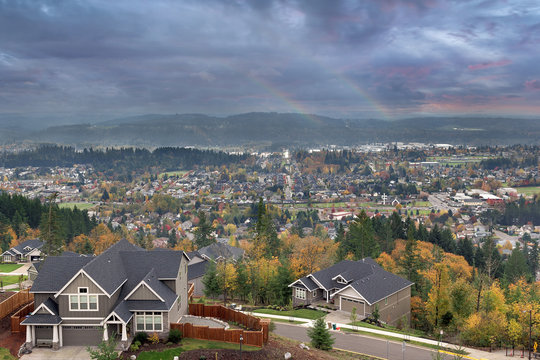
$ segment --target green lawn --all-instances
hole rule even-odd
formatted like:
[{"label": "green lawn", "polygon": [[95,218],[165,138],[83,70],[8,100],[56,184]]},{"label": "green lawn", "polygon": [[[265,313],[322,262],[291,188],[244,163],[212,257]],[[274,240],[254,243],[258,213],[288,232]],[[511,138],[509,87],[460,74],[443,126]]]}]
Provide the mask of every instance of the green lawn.
[{"label": "green lawn", "polygon": [[0,272],[4,273],[8,273],[13,271],[23,266],[22,264],[0,264]]},{"label": "green lawn", "polygon": [[[140,353],[137,359],[140,360],[168,360],[187,351],[199,349],[228,349],[239,350],[239,344],[235,344],[229,343],[194,339],[184,338],[181,343],[180,347],[166,350],[161,352],[152,351]],[[255,351],[260,350],[260,348],[252,346],[242,345],[242,351]]]},{"label": "green lawn", "polygon": [[518,193],[518,194],[522,194],[527,196],[537,194],[535,193],[540,193],[540,186],[532,186],[530,187],[517,187],[516,189]]},{"label": "green lawn", "polygon": [[16,360],[17,358],[11,355],[11,354],[8,349],[4,348],[0,348],[0,360]]},{"label": "green lawn", "polygon": [[432,204],[428,201],[417,201],[412,203],[412,206],[417,207],[430,207],[431,205]]},{"label": "green lawn", "polygon": [[326,316],[327,313],[322,311],[317,310],[305,309],[300,309],[289,311],[281,311],[270,309],[259,309],[252,312],[254,313],[258,313],[276,315],[287,316],[292,317],[303,318],[312,320],[317,319],[321,317]]},{"label": "green lawn", "polygon": [[294,324],[304,324],[308,322],[306,321],[291,321],[284,319],[269,318],[264,316],[265,315],[259,315],[256,317],[264,318],[272,320],[272,322],[276,322]]},{"label": "green lawn", "polygon": [[[19,275],[6,275],[4,276],[0,276],[0,280],[4,286],[15,284],[17,284],[19,281]],[[23,276],[23,281],[27,279],[27,276]]]},{"label": "green lawn", "polygon": [[419,330],[411,329],[410,329],[406,331],[400,330],[392,326],[387,325],[382,328],[378,326],[361,321],[357,321],[353,323],[352,322],[348,324],[350,325],[354,325],[358,327],[359,328],[363,327],[367,328],[371,328],[395,333],[411,335],[411,336],[424,337],[425,333]]},{"label": "green lawn", "polygon": [[169,177],[173,176],[177,176],[182,177],[190,171],[181,170],[177,170],[179,171],[172,171],[161,173],[157,176],[160,178],[161,178],[166,175]]},{"label": "green lawn", "polygon": [[84,202],[65,202],[67,203],[62,203],[58,204],[60,208],[68,208],[72,209],[76,206],[78,210],[86,210],[95,206],[95,204]]}]

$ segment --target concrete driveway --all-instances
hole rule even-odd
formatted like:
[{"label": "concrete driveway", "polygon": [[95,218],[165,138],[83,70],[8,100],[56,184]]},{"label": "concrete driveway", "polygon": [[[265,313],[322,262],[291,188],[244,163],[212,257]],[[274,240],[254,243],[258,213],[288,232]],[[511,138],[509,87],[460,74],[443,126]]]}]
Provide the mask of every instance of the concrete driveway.
[{"label": "concrete driveway", "polygon": [[32,349],[32,354],[27,354],[22,356],[21,359],[26,360],[70,360],[74,359],[81,360],[91,360],[90,356],[86,350],[86,347],[80,346],[67,346],[55,351],[51,349],[43,348],[36,348]]}]

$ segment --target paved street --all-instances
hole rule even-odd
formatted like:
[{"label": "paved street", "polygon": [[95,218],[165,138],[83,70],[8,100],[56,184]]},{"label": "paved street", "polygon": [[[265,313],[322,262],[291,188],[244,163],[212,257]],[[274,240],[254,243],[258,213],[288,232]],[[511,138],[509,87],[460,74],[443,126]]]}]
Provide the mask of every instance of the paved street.
[{"label": "paved street", "polygon": [[[335,339],[334,347],[340,349],[362,353],[375,356],[386,359],[387,357],[387,341],[382,339],[371,337],[332,331],[332,335]],[[432,360],[433,351],[409,345],[406,345],[405,354],[402,353],[402,343],[388,341],[388,359],[403,360]],[[282,336],[307,343],[310,341],[307,335],[307,328],[299,326],[280,323],[275,322],[276,328],[275,333]]]}]

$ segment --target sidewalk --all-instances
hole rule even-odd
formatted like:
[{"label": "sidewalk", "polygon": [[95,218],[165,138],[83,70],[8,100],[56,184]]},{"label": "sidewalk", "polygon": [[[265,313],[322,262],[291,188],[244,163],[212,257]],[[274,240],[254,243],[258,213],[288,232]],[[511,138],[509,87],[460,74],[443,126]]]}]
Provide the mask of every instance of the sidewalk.
[{"label": "sidewalk", "polygon": [[[337,328],[344,328],[354,330],[359,330],[363,332],[403,339],[405,341],[415,341],[415,342],[444,347],[450,349],[455,349],[457,345],[444,342],[413,336],[376,329],[364,327],[354,326],[346,324],[332,322],[332,317],[330,313],[325,320],[326,323],[330,322],[335,323]],[[513,358],[505,356],[505,351],[501,350],[492,352],[488,352],[465,347],[460,347],[468,353],[468,355],[463,355],[462,359],[479,360],[507,360]],[[297,326],[312,327],[315,320],[269,314],[244,312],[253,316],[286,320],[305,322]],[[451,358],[454,353],[441,351],[446,354]],[[520,358],[517,354],[514,358]],[[365,335],[359,335],[360,336],[367,336]]]}]

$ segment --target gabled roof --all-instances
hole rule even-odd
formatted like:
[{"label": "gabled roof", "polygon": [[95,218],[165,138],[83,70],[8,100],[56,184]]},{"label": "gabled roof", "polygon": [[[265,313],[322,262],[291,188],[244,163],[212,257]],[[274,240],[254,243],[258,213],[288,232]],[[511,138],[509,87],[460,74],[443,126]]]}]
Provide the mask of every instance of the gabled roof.
[{"label": "gabled roof", "polygon": [[202,257],[213,260],[223,258],[236,261],[242,258],[244,254],[244,250],[242,249],[218,242],[217,242],[197,250]]},{"label": "gabled roof", "polygon": [[[109,315],[114,314],[125,322],[129,321],[132,315],[131,310],[170,310],[179,296],[160,280],[172,280],[177,278],[179,272],[184,270],[180,267],[181,261],[185,256],[186,264],[189,259],[184,252],[168,250],[152,251],[146,251],[130,243],[126,240],[121,240],[112,246],[100,255],[95,257],[64,256],[48,257],[39,265],[39,273],[30,292],[44,292],[53,293],[57,296],[81,273],[85,274],[101,289],[110,297],[119,290],[118,298]],[[145,286],[156,295],[156,300],[129,300],[129,295],[135,291],[140,286]]]},{"label": "gabled roof", "polygon": [[208,260],[204,260],[190,265],[188,265],[188,280],[192,280],[204,276],[206,273],[209,262]]},{"label": "gabled roof", "polygon": [[136,252],[140,251],[146,253],[143,249],[130,243],[129,241],[122,239],[113,245],[98,256],[91,258],[89,263],[85,265],[83,269],[97,284],[104,289],[109,297],[127,280],[127,275],[119,252],[126,251]]},{"label": "gabled roof", "polygon": [[37,239],[29,239],[31,240],[27,240],[20,244],[10,249],[6,250],[3,254],[9,254],[15,256],[13,255],[19,254],[24,255],[35,249],[40,249],[43,247],[43,243],[41,240]]},{"label": "gabled roof", "polygon": [[66,283],[72,279],[74,275],[80,271],[84,266],[92,260],[92,258],[84,257],[74,257],[50,256],[41,262],[38,269],[39,273],[32,286],[30,292],[44,292],[55,293],[61,289]]},{"label": "gabled roof", "polygon": [[[399,276],[386,271],[371,258],[366,258],[356,261],[344,260],[330,267],[301,278],[289,286],[296,286],[300,283],[306,288],[311,291],[320,288],[326,290],[337,289],[338,291],[331,295],[333,297],[347,288],[352,288],[371,304],[379,301],[403,289],[412,285],[413,283]],[[338,283],[337,281],[340,277],[346,280],[347,284]]]},{"label": "gabled roof", "polygon": [[28,316],[21,324],[24,325],[57,325],[61,323],[62,321],[61,317],[57,315],[41,314],[36,314]]}]

